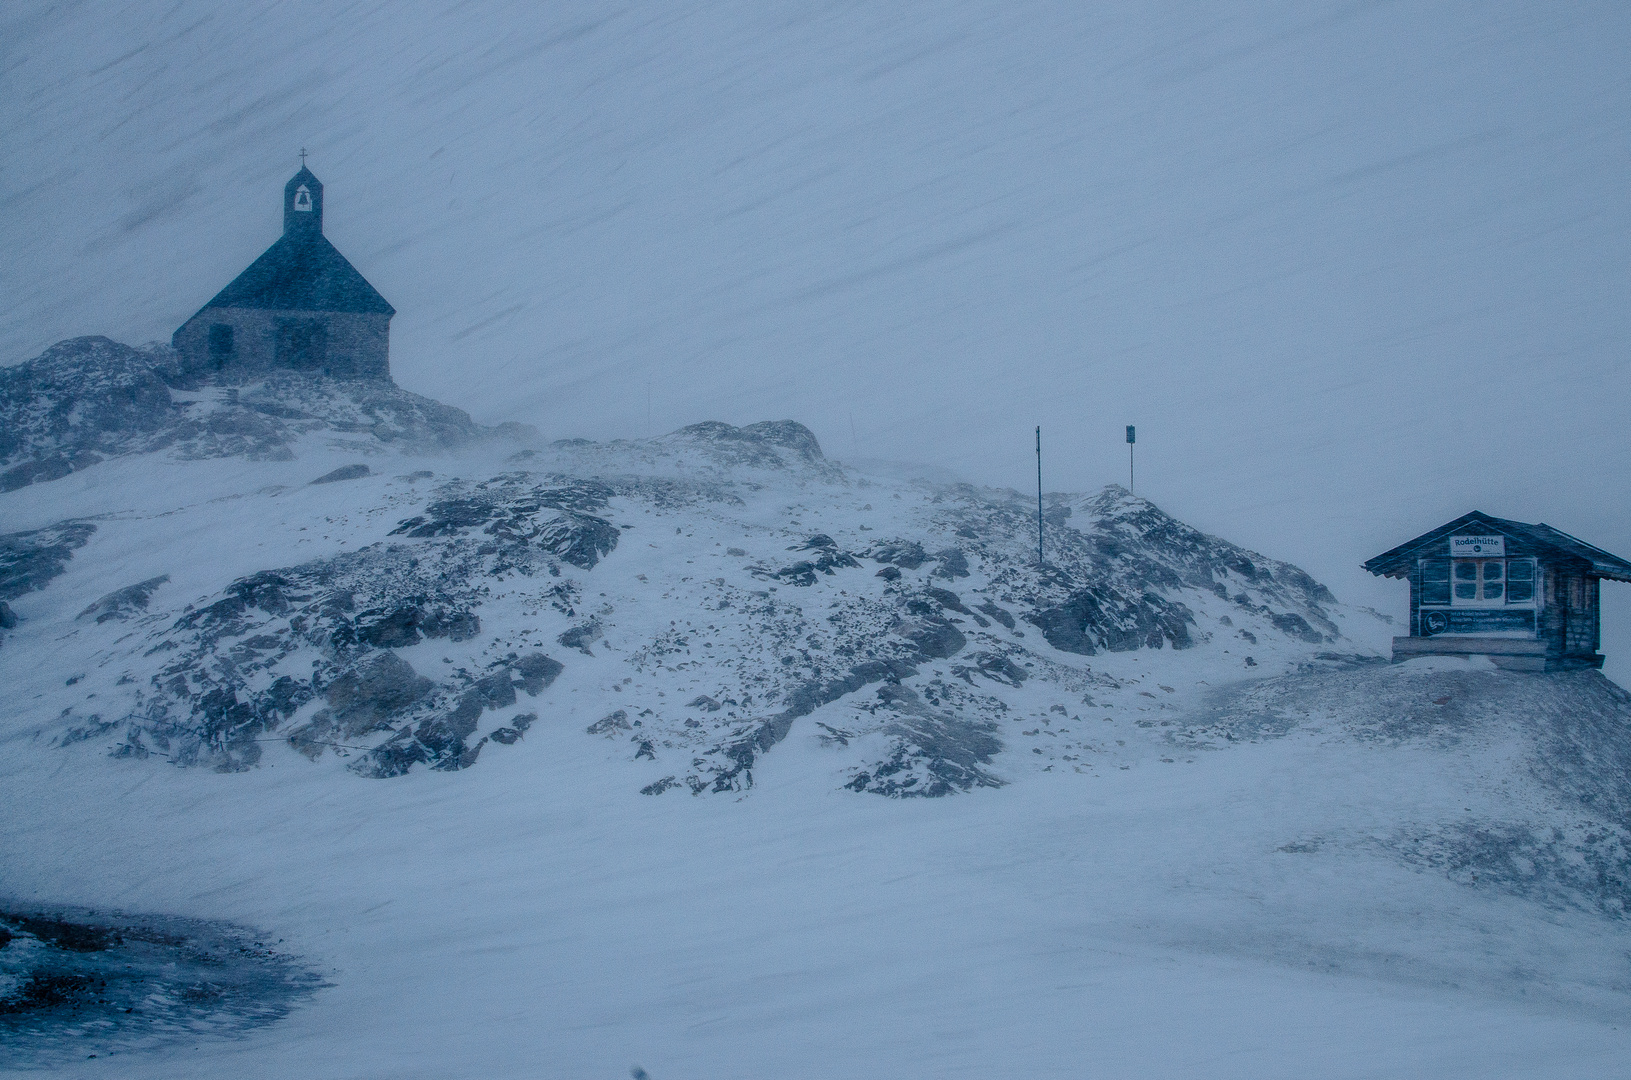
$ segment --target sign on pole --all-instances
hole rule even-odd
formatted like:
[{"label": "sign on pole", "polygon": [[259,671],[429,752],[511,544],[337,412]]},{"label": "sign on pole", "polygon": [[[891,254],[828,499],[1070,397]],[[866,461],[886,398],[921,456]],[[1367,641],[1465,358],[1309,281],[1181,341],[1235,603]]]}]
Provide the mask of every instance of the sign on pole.
[{"label": "sign on pole", "polygon": [[1129,446],[1129,494],[1133,494],[1135,490],[1134,483],[1134,474],[1133,447],[1136,441],[1136,430],[1134,425],[1126,425],[1126,441]]}]

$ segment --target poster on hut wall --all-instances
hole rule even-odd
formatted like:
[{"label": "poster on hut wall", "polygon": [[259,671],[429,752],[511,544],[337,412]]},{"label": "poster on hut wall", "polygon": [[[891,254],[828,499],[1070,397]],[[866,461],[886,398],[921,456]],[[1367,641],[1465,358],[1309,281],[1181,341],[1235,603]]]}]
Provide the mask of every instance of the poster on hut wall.
[{"label": "poster on hut wall", "polygon": [[1450,537],[1450,553],[1453,558],[1501,558],[1505,556],[1504,543],[1504,535],[1459,535]]}]

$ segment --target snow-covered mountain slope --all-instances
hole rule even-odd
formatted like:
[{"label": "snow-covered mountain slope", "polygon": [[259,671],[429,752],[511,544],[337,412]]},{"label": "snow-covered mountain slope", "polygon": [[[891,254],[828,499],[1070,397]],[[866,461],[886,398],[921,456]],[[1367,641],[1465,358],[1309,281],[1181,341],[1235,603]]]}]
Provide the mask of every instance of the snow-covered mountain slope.
[{"label": "snow-covered mountain slope", "polygon": [[[1051,495],[1044,516],[1046,567],[1036,566],[1035,504],[1014,492],[868,478],[827,460],[813,436],[796,422],[698,425],[659,439],[600,445],[579,441],[488,456],[485,469],[468,477],[394,458],[390,471],[366,463],[413,441],[367,429],[340,442],[329,424],[284,422],[276,455],[257,442],[213,450],[290,461],[232,503],[178,501],[171,473],[201,453],[127,458],[121,465],[152,478],[145,490],[127,475],[113,492],[38,485],[14,497],[59,520],[0,539],[10,553],[3,588],[22,621],[6,651],[27,669],[34,649],[50,652],[50,673],[26,696],[40,737],[231,770],[255,766],[271,742],[342,757],[362,775],[397,776],[418,764],[463,769],[491,743],[511,746],[544,714],[622,743],[645,790],[735,791],[751,786],[754,764],[811,713],[844,753],[843,785],[892,794],[933,794],[1004,783],[1004,750],[1035,749],[1023,766],[1101,767],[1117,755],[1083,729],[1082,711],[1152,712],[1179,689],[1149,682],[1139,652],[1183,653],[1167,669],[1185,690],[1259,666],[1275,668],[1348,649],[1334,596],[1299,570],[1195,531],[1115,486],[1093,497]],[[212,529],[232,548],[254,537],[256,562],[227,562],[212,581],[167,541]],[[281,383],[242,392],[229,415],[313,416]],[[96,425],[105,452],[129,431],[209,427],[175,405],[161,426],[145,411]],[[288,448],[293,440],[365,459],[318,476]],[[1053,724],[1068,715],[1078,727],[1062,742]],[[78,596],[79,565],[96,591]],[[110,558],[128,580],[105,577]]]},{"label": "snow-covered mountain slope", "polygon": [[[620,1075],[636,1064],[653,1075],[1081,1075],[1083,1061],[1123,1076],[1609,1075],[1628,1047],[1624,907],[1631,878],[1626,695],[1595,673],[1532,677],[1449,662],[1381,663],[1390,625],[1340,601],[1298,568],[1196,531],[1119,488],[1044,499],[1046,566],[1037,566],[1031,496],[833,461],[799,423],[699,424],[656,439],[543,443],[521,432],[429,441],[292,425],[282,455],[240,445],[213,457],[114,439],[103,460],[1,494],[0,591],[15,619],[0,635],[0,778],[9,798],[0,840],[0,918],[29,957],[46,948],[26,914],[75,905],[113,926],[161,926],[168,916],[254,927],[281,970],[325,986],[259,1002],[167,985],[167,1001],[197,1001],[196,1026],[166,1005],[150,1025],[76,999],[71,1024],[0,1011],[0,1069],[76,1060],[86,1076]],[[277,416],[297,391],[310,417],[350,408],[350,387],[319,382],[239,388]]]},{"label": "snow-covered mountain slope", "polygon": [[[75,333],[162,341],[278,237],[282,187],[306,150],[327,191],[327,234],[396,308],[390,352],[399,384],[493,423],[518,420],[556,437],[647,437],[702,421],[797,416],[837,455],[937,462],[982,485],[1028,487],[1032,426],[1043,425],[1049,488],[1086,492],[1127,474],[1123,424],[1139,425],[1139,492],[1204,530],[1292,559],[1350,600],[1380,606],[1396,594],[1357,568],[1372,555],[1470,509],[1559,527],[1614,552],[1631,551],[1631,474],[1622,433],[1631,237],[1625,156],[1631,101],[1620,44],[1631,34],[1631,6],[1599,0],[1576,5],[1280,3],[1226,11],[1199,0],[1083,5],[982,0],[897,0],[859,7],[770,0],[668,4],[660,12],[572,0],[526,6],[239,4],[65,5],[17,0],[0,11],[1,206],[0,364],[16,363]],[[1631,657],[1631,589],[1605,589],[1609,665]]]}]

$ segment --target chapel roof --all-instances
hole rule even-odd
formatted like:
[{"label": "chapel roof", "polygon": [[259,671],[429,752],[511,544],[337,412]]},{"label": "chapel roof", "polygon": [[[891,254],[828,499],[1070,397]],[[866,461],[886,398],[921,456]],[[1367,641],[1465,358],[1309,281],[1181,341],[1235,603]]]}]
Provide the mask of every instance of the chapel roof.
[{"label": "chapel roof", "polygon": [[285,234],[204,306],[208,309],[228,307],[261,309],[394,314],[395,310],[321,233]]}]

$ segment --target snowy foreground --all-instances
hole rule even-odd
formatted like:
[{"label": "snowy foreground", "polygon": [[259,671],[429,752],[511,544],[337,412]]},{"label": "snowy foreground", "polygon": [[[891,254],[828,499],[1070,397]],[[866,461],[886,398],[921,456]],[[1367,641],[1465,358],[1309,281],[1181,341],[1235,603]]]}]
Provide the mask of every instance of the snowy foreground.
[{"label": "snowy foreground", "polygon": [[[1459,663],[1377,663],[1392,626],[1344,605],[1296,568],[1197,533],[1120,490],[1047,499],[1049,569],[1037,570],[1026,497],[829,460],[798,424],[704,425],[641,442],[545,444],[523,431],[491,431],[395,389],[374,400],[316,384],[180,388],[143,380],[154,357],[83,342],[7,385],[28,445],[8,448],[0,581],[17,622],[0,636],[1,910],[118,922],[144,941],[241,941],[245,964],[297,965],[287,1002],[226,1016],[209,979],[174,988],[160,1022],[82,1000],[0,1018],[0,1069],[67,1067],[84,1076],[622,1077],[903,1076],[1611,1076],[1631,1049],[1628,697],[1595,673],[1529,677]],[[16,405],[79,362],[125,367],[100,401],[146,403],[87,428],[96,400],[55,421]],[[1,995],[14,1006],[48,934],[14,919],[0,958]]]}]

